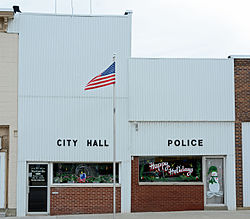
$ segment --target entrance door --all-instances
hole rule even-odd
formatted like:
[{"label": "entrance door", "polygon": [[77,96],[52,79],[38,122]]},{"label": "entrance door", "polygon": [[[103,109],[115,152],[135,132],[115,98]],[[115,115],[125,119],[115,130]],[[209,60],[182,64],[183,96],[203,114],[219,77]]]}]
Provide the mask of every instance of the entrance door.
[{"label": "entrance door", "polygon": [[37,213],[47,213],[48,211],[47,207],[48,193],[48,164],[29,164],[28,169],[28,213],[36,212]]},{"label": "entrance door", "polygon": [[206,158],[206,205],[211,206],[220,206],[225,205],[224,183],[224,158]]}]

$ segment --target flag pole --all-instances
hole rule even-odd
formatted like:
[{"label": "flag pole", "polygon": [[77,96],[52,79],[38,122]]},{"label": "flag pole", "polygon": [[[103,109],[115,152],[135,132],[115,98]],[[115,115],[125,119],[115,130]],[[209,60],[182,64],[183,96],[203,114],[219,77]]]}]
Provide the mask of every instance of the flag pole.
[{"label": "flag pole", "polygon": [[[116,211],[116,105],[115,86],[115,82],[113,85],[113,219],[115,219]],[[115,62],[115,53],[113,56],[113,62]],[[116,65],[115,67],[115,75],[116,73]]]}]

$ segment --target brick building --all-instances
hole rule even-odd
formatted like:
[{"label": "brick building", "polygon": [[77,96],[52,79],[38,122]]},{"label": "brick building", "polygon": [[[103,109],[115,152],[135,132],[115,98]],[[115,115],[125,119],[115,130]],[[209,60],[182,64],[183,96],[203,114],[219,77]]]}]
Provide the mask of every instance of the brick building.
[{"label": "brick building", "polygon": [[250,129],[249,123],[250,119],[250,62],[250,56],[236,55],[230,56],[234,61],[234,67],[235,89],[235,145],[236,167],[236,203],[238,208],[246,207],[250,207],[250,198],[249,194],[250,190],[249,175],[250,171],[249,164],[249,158],[250,152],[249,147],[250,143],[249,139]]}]

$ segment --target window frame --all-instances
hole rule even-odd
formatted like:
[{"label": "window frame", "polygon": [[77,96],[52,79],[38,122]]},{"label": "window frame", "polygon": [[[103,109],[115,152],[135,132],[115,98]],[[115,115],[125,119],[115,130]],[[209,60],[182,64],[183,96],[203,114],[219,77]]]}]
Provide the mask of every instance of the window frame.
[{"label": "window frame", "polygon": [[[77,164],[75,163],[84,164],[82,163],[91,164],[114,164],[111,162],[76,162],[64,161],[62,162],[51,162],[50,169],[50,176],[51,174],[50,181],[50,186],[53,187],[113,187],[113,182],[111,183],[54,183],[53,180],[53,173],[54,175],[53,168],[54,164],[63,163],[68,163]],[[116,187],[121,187],[121,176],[120,172],[121,166],[121,162],[116,162],[117,165],[118,163],[118,175],[119,183],[116,182]]]},{"label": "window frame", "polygon": [[[227,190],[225,180],[227,179],[226,172],[227,168],[226,166],[226,162],[227,156],[225,155],[211,155],[209,156],[203,156],[203,173],[204,191],[204,206],[207,207],[223,207],[227,206]],[[206,160],[208,159],[223,159],[223,169],[224,167],[223,173],[223,177],[224,183],[223,181],[224,187],[224,203],[222,204],[207,204],[206,196],[207,192],[206,177],[207,179],[206,172]]]},{"label": "window frame", "polygon": [[[148,186],[149,185],[154,186],[171,185],[205,185],[204,180],[204,170],[203,163],[204,165],[203,157],[205,156],[199,155],[174,155],[176,156],[172,155],[168,156],[162,155],[159,155],[155,156],[139,156],[138,159],[138,176],[137,181],[138,179],[138,184],[143,186],[144,185]],[[202,166],[201,173],[201,179],[202,181],[177,182],[140,182],[139,178],[140,166],[140,157],[164,157],[168,158],[169,157],[173,158],[177,157],[181,157],[185,158],[190,157],[199,157],[201,160],[201,168]]]}]

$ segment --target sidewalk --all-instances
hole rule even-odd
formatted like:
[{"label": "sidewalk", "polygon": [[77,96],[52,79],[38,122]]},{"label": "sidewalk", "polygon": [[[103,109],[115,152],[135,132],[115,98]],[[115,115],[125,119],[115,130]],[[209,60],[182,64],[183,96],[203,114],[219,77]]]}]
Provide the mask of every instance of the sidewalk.
[{"label": "sidewalk", "polygon": [[[240,210],[236,211],[188,211],[176,212],[146,213],[140,213],[122,214],[118,214],[116,215],[116,219],[211,219],[209,218],[218,219],[250,219],[250,210]],[[77,215],[55,216],[37,216],[15,217],[8,217],[5,219],[29,219],[33,218],[38,219],[110,219],[114,218],[112,214],[96,214],[94,215]]]}]

